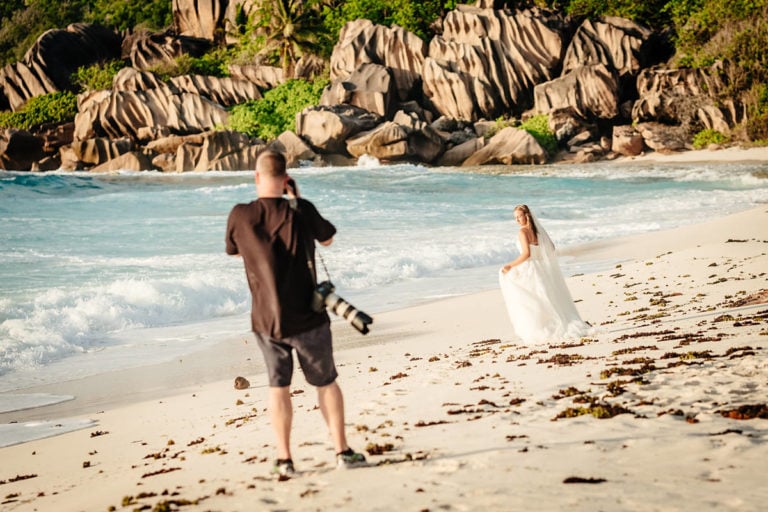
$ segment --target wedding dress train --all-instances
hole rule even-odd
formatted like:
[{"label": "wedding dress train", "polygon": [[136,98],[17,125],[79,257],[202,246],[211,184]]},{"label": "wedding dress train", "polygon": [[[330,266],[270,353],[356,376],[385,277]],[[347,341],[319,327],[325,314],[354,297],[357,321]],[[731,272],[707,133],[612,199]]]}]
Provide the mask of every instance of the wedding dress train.
[{"label": "wedding dress train", "polygon": [[[567,339],[577,339],[587,334],[589,327],[579,316],[554,254],[554,247],[545,232],[540,228],[539,240],[540,245],[530,245],[530,257],[520,264],[512,268],[505,274],[500,271],[499,276],[500,286],[515,333],[527,344],[532,344]],[[518,251],[522,250],[518,242]]]}]

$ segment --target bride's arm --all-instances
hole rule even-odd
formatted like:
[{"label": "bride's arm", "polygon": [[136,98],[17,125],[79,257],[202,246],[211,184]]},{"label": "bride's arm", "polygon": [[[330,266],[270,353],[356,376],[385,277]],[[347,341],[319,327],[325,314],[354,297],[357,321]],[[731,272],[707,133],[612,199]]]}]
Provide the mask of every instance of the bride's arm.
[{"label": "bride's arm", "polygon": [[513,261],[508,263],[502,267],[502,273],[506,273],[512,268],[522,263],[530,257],[530,249],[528,240],[525,234],[521,228],[518,234],[519,239],[521,248],[521,254]]}]

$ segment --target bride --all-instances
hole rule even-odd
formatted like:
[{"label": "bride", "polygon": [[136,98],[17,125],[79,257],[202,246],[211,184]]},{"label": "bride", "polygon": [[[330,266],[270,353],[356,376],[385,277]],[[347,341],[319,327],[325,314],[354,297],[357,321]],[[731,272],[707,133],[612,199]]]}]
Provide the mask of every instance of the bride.
[{"label": "bride", "polygon": [[500,286],[514,330],[527,345],[570,338],[579,338],[588,332],[589,326],[580,318],[558,265],[553,244],[546,232],[530,211],[527,205],[517,205],[514,210],[515,219],[520,226],[517,243],[520,254],[515,260],[508,263],[501,268],[499,275]]}]

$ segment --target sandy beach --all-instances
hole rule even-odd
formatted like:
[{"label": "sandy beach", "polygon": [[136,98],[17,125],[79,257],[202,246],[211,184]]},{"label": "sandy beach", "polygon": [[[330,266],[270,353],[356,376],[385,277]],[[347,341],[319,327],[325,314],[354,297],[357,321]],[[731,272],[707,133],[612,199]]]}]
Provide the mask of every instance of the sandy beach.
[{"label": "sandy beach", "polygon": [[[314,394],[299,372],[294,378],[294,456],[299,475],[281,482],[269,474],[274,456],[260,356],[252,339],[234,339],[184,361],[96,377],[59,387],[58,392],[79,397],[50,407],[0,414],[0,422],[19,429],[49,419],[52,433],[61,425],[82,427],[75,431],[0,449],[0,501],[3,511],[181,510],[185,511],[308,510],[574,510],[763,511],[768,495],[765,479],[768,455],[768,205],[726,217],[712,216],[697,225],[564,249],[563,256],[600,263],[608,270],[570,277],[567,281],[582,317],[595,327],[589,338],[525,347],[515,340],[498,289],[377,314],[371,335],[362,337],[341,321],[334,322],[341,385],[344,392],[350,445],[368,455],[370,466],[347,471],[334,469],[334,455]],[[250,389],[235,390],[232,382],[238,374],[250,379]]]},{"label": "sandy beach", "polygon": [[761,146],[745,148],[736,146],[726,147],[715,146],[713,149],[705,149],[684,151],[673,153],[667,153],[650,151],[634,157],[620,157],[620,160],[629,161],[648,161],[669,163],[688,162],[724,162],[747,161],[764,161],[768,160],[768,147]]}]

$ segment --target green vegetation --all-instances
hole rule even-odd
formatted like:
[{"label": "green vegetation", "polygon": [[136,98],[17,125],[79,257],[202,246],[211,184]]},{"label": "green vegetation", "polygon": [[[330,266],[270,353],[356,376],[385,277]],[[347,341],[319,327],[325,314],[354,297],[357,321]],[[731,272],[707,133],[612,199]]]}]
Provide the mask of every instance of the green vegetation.
[{"label": "green vegetation", "polygon": [[752,141],[768,145],[768,111],[755,118],[748,120],[746,128],[748,138]]},{"label": "green vegetation", "polygon": [[262,100],[255,100],[233,107],[227,128],[245,133],[250,136],[257,136],[265,140],[272,140],[285,130],[295,130],[295,115],[306,107],[318,104],[323,88],[329,83],[324,78],[310,82],[299,80],[290,80],[273,89],[266,92]]},{"label": "green vegetation", "polygon": [[593,18],[601,16],[616,16],[626,18],[647,26],[669,26],[670,18],[666,11],[666,5],[675,1],[661,0],[638,1],[634,0],[572,0],[568,2],[545,2],[549,4],[563,4],[566,13],[575,16],[583,16]]},{"label": "green vegetation", "polygon": [[282,68],[286,77],[293,77],[295,66],[299,59],[306,54],[313,53],[324,38],[322,29],[321,8],[322,2],[318,0],[294,1],[275,0],[262,2],[257,10],[255,26],[258,39],[263,44],[258,54],[264,56],[269,60]]},{"label": "green vegetation", "polygon": [[[731,61],[736,71],[725,79],[729,86],[722,96],[739,99],[747,105],[749,122],[732,137],[748,137],[752,140],[768,140],[768,50],[768,0],[507,0],[503,5],[513,10],[535,5],[573,16],[575,20],[605,16],[620,16],[670,35],[676,51],[670,65],[681,67],[705,67],[724,59]],[[258,0],[248,12],[244,2],[235,3],[235,21],[227,26],[228,36],[238,40],[237,44],[224,46],[224,33],[218,33],[215,48],[201,57],[184,56],[172,65],[154,71],[165,78],[186,74],[227,76],[229,63],[277,65],[283,68],[286,77],[293,77],[301,57],[314,54],[327,60],[342,28],[349,20],[364,19],[387,26],[398,25],[426,40],[433,37],[439,26],[435,22],[460,3],[475,4],[474,0]],[[45,30],[64,27],[73,22],[98,23],[116,30],[138,29],[161,30],[172,26],[172,0],[6,0],[0,3],[0,65],[18,61]],[[116,63],[106,63],[79,70],[73,80],[82,91],[108,87],[120,65]],[[554,139],[539,119],[534,118],[520,126],[534,135],[547,150],[552,151]],[[261,119],[253,125],[264,126],[267,117],[283,118],[276,105],[267,109],[265,104],[257,108],[252,105],[238,115]],[[698,134],[702,142],[713,135]]]},{"label": "green vegetation", "polygon": [[87,22],[100,24],[121,31],[136,28],[159,29],[171,26],[173,21],[171,0],[143,0],[138,2],[134,0],[97,0],[85,3],[93,5],[85,19]]},{"label": "green vegetation", "polygon": [[549,155],[553,155],[557,153],[558,149],[558,142],[553,132],[549,129],[548,122],[548,116],[545,114],[539,114],[532,117],[523,122],[518,128],[526,131],[532,135],[543,148],[547,151]]},{"label": "green vegetation", "polygon": [[558,150],[558,143],[554,134],[549,128],[548,123],[549,117],[545,114],[540,114],[531,117],[524,121],[518,124],[516,120],[502,117],[496,118],[495,124],[485,133],[484,138],[489,139],[505,128],[510,127],[514,127],[526,131],[533,136],[536,140],[547,152],[551,156],[555,155]]},{"label": "green vegetation", "polygon": [[32,98],[21,110],[14,112],[0,112],[0,127],[5,128],[33,129],[47,123],[60,123],[74,120],[77,110],[77,100],[74,94],[67,92],[56,92]]},{"label": "green vegetation", "polygon": [[23,8],[25,4],[25,0],[4,0],[0,5],[0,20],[10,18],[14,12]]},{"label": "green vegetation", "polygon": [[341,28],[349,21],[359,19],[367,19],[377,24],[388,26],[396,24],[424,39],[430,39],[434,34],[431,24],[449,9],[453,9],[457,3],[471,3],[439,0],[350,0],[345,2],[334,2],[339,5],[326,7],[324,11],[324,27],[337,40]]},{"label": "green vegetation", "polygon": [[515,126],[515,119],[508,119],[503,116],[499,116],[495,121],[494,125],[490,126],[486,131],[483,136],[486,141],[491,138],[505,128],[512,126]]},{"label": "green vegetation", "polygon": [[97,23],[118,30],[123,30],[135,27],[153,29],[162,29],[172,24],[172,0],[144,0],[139,2],[129,0],[4,0],[0,9],[0,65],[19,61],[42,33],[50,29],[63,28],[72,23],[80,22]]},{"label": "green vegetation", "polygon": [[730,60],[737,71],[730,78],[729,90],[724,91],[724,96],[740,96],[747,106],[751,121],[745,133],[751,140],[760,140],[760,124],[768,124],[764,118],[768,115],[768,102],[764,99],[768,79],[768,0],[736,0],[725,2],[710,0],[676,0],[670,3],[670,10],[677,29],[677,54],[674,62],[681,67],[705,67],[719,60]]},{"label": "green vegetation", "polygon": [[125,62],[117,60],[95,65],[80,67],[73,76],[73,83],[78,86],[81,92],[93,91],[98,90],[111,89],[114,76],[125,66]]},{"label": "green vegetation", "polygon": [[230,55],[225,48],[216,48],[199,57],[194,57],[190,55],[183,55],[175,59],[175,61],[169,64],[164,64],[154,67],[151,71],[158,75],[162,80],[168,80],[174,77],[185,75],[202,75],[218,77],[229,77],[228,64],[230,60]]},{"label": "green vegetation", "polygon": [[21,7],[0,21],[0,61],[2,65],[20,60],[26,52],[43,32],[50,29],[64,27],[73,22],[82,20],[82,0],[63,1],[59,0],[33,0],[28,3],[22,0]]},{"label": "green vegetation", "polygon": [[728,137],[720,132],[712,129],[704,129],[693,136],[693,147],[697,149],[707,148],[710,144],[723,144],[728,142]]}]

